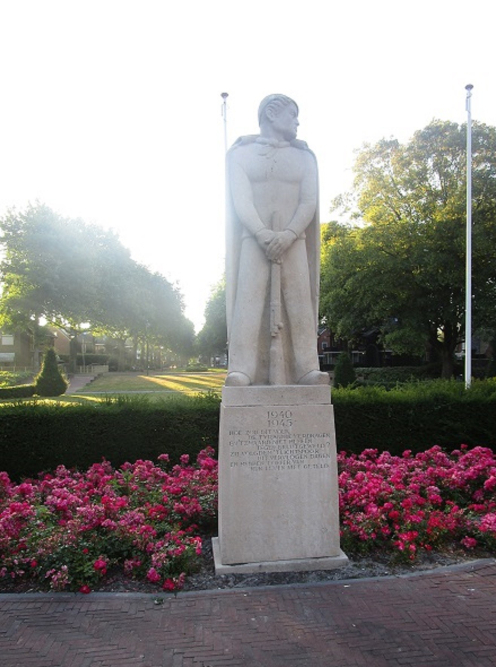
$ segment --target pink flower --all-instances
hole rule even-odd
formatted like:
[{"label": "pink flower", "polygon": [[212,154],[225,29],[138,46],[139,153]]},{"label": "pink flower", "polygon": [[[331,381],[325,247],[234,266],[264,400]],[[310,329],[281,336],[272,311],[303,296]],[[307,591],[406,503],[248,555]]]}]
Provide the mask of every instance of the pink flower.
[{"label": "pink flower", "polygon": [[91,593],[91,589],[88,585],[84,584],[79,588],[79,592],[83,594],[87,594]]},{"label": "pink flower", "polygon": [[174,580],[170,578],[169,578],[164,581],[164,582],[162,586],[163,590],[170,591],[174,591],[176,586]]},{"label": "pink flower", "polygon": [[149,581],[153,583],[157,583],[161,578],[160,574],[157,571],[154,567],[153,567],[148,570],[146,577]]},{"label": "pink flower", "polygon": [[461,540],[461,544],[468,549],[472,549],[476,547],[477,545],[477,540],[468,536],[466,536]]},{"label": "pink flower", "polygon": [[100,572],[101,575],[105,575],[107,571],[107,562],[100,557],[94,562],[93,567],[96,571]]}]

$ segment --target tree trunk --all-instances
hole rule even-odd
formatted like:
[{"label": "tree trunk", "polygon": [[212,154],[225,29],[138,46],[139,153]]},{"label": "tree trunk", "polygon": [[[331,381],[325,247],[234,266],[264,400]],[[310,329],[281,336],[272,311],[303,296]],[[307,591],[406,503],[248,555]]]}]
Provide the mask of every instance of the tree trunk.
[{"label": "tree trunk", "polygon": [[39,334],[39,319],[36,315],[33,330],[33,368],[36,374],[40,371],[41,366],[40,357]]},{"label": "tree trunk", "polygon": [[442,364],[442,370],[441,377],[444,379],[451,379],[454,374],[454,365],[453,352],[445,347],[444,345],[441,350]]},{"label": "tree trunk", "polygon": [[442,370],[441,377],[445,379],[451,379],[454,374],[454,354],[457,342],[456,337],[454,334],[453,328],[449,322],[444,325],[443,331],[444,337],[442,343],[441,350]]},{"label": "tree trunk", "polygon": [[68,372],[72,374],[77,373],[78,370],[77,365],[77,354],[78,350],[77,333],[75,329],[71,328],[70,331],[69,356]]},{"label": "tree trunk", "polygon": [[117,343],[118,357],[118,371],[123,373],[126,369],[125,348],[125,339],[118,339]]}]

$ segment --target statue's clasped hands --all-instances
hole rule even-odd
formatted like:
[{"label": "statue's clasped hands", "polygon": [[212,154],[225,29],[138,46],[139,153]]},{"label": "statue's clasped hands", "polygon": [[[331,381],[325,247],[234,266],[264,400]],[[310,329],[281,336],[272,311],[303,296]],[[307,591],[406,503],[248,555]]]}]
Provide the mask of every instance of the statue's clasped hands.
[{"label": "statue's clasped hands", "polygon": [[273,262],[281,263],[283,255],[297,238],[296,234],[290,230],[286,230],[278,232],[273,231],[268,229],[264,229],[257,233],[256,237],[259,244],[263,248],[268,259]]}]

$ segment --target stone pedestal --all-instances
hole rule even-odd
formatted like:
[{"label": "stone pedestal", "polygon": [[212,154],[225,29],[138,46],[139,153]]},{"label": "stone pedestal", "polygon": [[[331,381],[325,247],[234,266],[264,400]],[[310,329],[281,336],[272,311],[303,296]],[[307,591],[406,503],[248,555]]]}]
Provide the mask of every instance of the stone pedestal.
[{"label": "stone pedestal", "polygon": [[329,386],[289,386],[224,387],[222,397],[219,447],[219,537],[214,542],[215,565],[217,574],[232,572],[282,571],[330,569],[346,565],[347,558],[340,549],[339,536],[338,492],[334,419]]}]

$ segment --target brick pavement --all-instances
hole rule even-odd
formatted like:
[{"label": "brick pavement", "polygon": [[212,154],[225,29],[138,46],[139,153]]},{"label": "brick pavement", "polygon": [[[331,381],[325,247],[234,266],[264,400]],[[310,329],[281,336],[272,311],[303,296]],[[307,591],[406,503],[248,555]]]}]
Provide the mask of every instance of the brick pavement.
[{"label": "brick pavement", "polygon": [[156,604],[153,596],[137,594],[93,594],[86,596],[72,594],[0,595],[0,667],[384,667],[487,667],[496,665],[496,560],[485,560],[417,575],[303,585],[187,593],[162,597],[162,604]]}]

